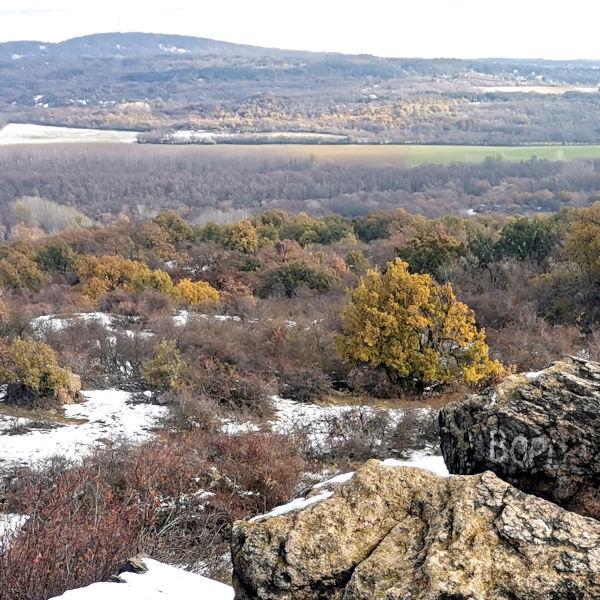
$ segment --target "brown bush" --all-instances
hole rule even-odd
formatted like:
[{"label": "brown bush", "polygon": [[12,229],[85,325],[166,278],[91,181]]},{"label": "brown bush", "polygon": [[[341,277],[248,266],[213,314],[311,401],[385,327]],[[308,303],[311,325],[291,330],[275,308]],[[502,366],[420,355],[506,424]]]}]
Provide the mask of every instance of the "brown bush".
[{"label": "brown bush", "polygon": [[281,377],[280,393],[283,397],[302,402],[316,402],[324,399],[332,390],[331,380],[323,373],[316,368],[310,369],[305,368],[286,373]]},{"label": "brown bush", "polygon": [[153,505],[142,505],[138,495],[128,488],[119,494],[98,472],[88,467],[69,469],[54,479],[51,488],[43,478],[29,480],[21,486],[19,502],[21,509],[29,518],[20,532],[5,539],[4,547],[0,548],[0,588],[4,600],[44,600],[60,594],[69,589],[83,586],[109,578],[125,560],[143,547],[144,532],[153,519]]},{"label": "brown bush", "polygon": [[514,323],[497,330],[492,328],[487,330],[488,340],[494,355],[508,365],[514,365],[517,371],[534,371],[546,367],[552,362],[563,358],[568,355],[580,353],[585,344],[584,339],[577,327],[565,325],[551,325],[536,316],[530,323]]},{"label": "brown bush", "polygon": [[21,532],[9,538],[0,550],[0,587],[2,600],[45,600],[69,589],[104,580],[113,575],[127,558],[142,550],[158,559],[192,566],[214,576],[223,576],[223,556],[227,553],[231,525],[234,519],[269,510],[294,495],[306,466],[298,438],[265,433],[254,433],[235,436],[196,429],[164,436],[138,446],[117,445],[99,450],[76,466],[58,460],[37,471],[22,472],[10,484],[6,497],[8,511],[30,515]]},{"label": "brown bush", "polygon": [[272,379],[253,372],[239,370],[234,366],[215,359],[208,358],[188,365],[182,377],[185,382],[200,395],[211,398],[227,410],[249,411],[256,415],[263,416],[270,414],[271,410],[270,396],[274,393],[275,387]]},{"label": "brown bush", "polygon": [[196,429],[200,429],[210,431],[215,431],[221,424],[219,417],[222,411],[221,408],[215,400],[204,395],[198,393],[186,386],[177,389],[171,390],[164,395],[163,400],[171,408],[166,423],[167,428],[171,428],[183,430]]}]

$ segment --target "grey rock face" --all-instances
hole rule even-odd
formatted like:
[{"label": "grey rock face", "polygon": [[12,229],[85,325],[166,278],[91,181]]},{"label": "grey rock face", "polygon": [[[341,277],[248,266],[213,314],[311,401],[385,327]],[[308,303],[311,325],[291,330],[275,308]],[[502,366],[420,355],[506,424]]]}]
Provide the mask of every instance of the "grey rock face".
[{"label": "grey rock face", "polygon": [[470,474],[491,470],[500,477],[522,490],[545,498],[581,514],[600,518],[600,364],[573,358],[555,364],[539,373],[511,376],[494,388],[449,405],[440,412],[441,445],[445,461],[451,473]]},{"label": "grey rock face", "polygon": [[600,598],[600,522],[565,510],[540,498],[523,493],[489,472],[473,476],[440,477],[422,469],[391,467],[377,461],[368,461],[351,479],[303,510],[253,521],[241,521],[234,524],[232,550],[236,596],[238,600],[537,600],[590,600]]}]

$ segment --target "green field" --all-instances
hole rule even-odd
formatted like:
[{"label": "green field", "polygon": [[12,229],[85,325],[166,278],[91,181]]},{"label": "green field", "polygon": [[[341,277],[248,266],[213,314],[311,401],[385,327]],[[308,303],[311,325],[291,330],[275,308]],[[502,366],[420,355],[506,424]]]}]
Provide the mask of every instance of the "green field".
[{"label": "green field", "polygon": [[572,160],[582,158],[600,158],[600,145],[591,145],[571,146],[555,145],[516,147],[462,146],[438,145],[305,145],[301,144],[289,145],[234,145],[224,144],[207,146],[141,146],[146,151],[150,148],[155,152],[193,152],[206,155],[216,159],[250,157],[257,159],[281,158],[298,159],[312,158],[320,162],[330,162],[367,165],[390,166],[406,165],[413,166],[430,163],[445,164],[456,162],[480,162],[489,157],[497,157],[506,160],[527,160],[535,157],[552,160]]},{"label": "green field", "polygon": [[494,157],[512,161],[528,160],[534,157],[551,160],[571,160],[585,158],[600,158],[600,145],[580,146],[561,146],[548,145],[544,146],[512,147],[462,146],[397,146],[400,151],[404,150],[407,162],[411,165],[417,165],[427,163],[439,163],[446,164],[454,162],[480,162],[489,157]]}]

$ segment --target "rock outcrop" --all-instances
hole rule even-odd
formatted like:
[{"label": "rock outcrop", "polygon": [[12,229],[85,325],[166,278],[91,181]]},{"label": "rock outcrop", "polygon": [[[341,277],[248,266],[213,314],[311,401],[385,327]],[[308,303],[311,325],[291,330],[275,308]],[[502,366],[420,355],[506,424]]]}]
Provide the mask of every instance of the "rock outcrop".
[{"label": "rock outcrop", "polygon": [[378,461],[369,461],[347,481],[313,490],[308,497],[256,520],[236,522],[233,531],[234,584],[237,600],[319,600],[588,600],[600,598],[600,523],[565,510],[545,500],[523,493],[489,472],[473,476],[440,477],[422,469],[389,466]]},{"label": "rock outcrop", "polygon": [[440,428],[442,452],[449,471],[458,474],[471,474],[491,470],[500,477],[522,490],[550,500],[564,507],[588,516],[600,518],[600,364],[573,358],[556,364],[540,372],[511,376],[494,388],[449,405],[440,412]]}]

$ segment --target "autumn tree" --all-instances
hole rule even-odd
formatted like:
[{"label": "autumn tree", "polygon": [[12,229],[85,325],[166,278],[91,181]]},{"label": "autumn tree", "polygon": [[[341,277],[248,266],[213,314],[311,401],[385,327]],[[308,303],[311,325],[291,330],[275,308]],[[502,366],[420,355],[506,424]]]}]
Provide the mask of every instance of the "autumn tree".
[{"label": "autumn tree", "polygon": [[131,238],[135,245],[135,257],[139,260],[157,259],[164,260],[171,260],[177,258],[177,253],[173,244],[172,238],[169,232],[155,222],[151,221],[147,221],[137,225],[131,234]]},{"label": "autumn tree", "polygon": [[588,207],[574,212],[573,220],[568,233],[566,247],[567,256],[578,265],[591,282],[595,284],[600,284],[600,202]]},{"label": "autumn tree", "polygon": [[191,238],[193,234],[192,228],[181,216],[174,212],[170,211],[160,213],[151,221],[166,231],[172,243],[177,243]]},{"label": "autumn tree", "polygon": [[184,278],[177,283],[174,289],[174,296],[187,304],[194,306],[198,305],[215,303],[220,300],[220,293],[208,283],[204,281],[193,281],[188,278]]},{"label": "autumn tree", "polygon": [[123,289],[131,291],[140,291],[146,289],[153,289],[168,294],[172,294],[174,286],[170,277],[166,272],[159,270],[152,270],[142,262],[126,259],[116,255],[99,257],[93,256],[84,256],[79,259],[77,265],[77,274],[80,279],[80,292],[95,302],[102,296],[118,289]]},{"label": "autumn tree", "polygon": [[221,234],[221,242],[226,248],[247,254],[257,252],[259,245],[259,237],[256,228],[249,220],[245,220],[238,223],[231,225],[225,227]]},{"label": "autumn tree", "polygon": [[462,243],[441,229],[439,229],[417,235],[404,246],[397,249],[398,256],[407,262],[412,272],[428,273],[438,277],[441,267],[451,261],[451,259],[459,257],[464,252]]},{"label": "autumn tree", "polygon": [[259,290],[259,295],[263,297],[274,296],[280,296],[293,297],[299,289],[304,288],[316,291],[321,293],[330,290],[337,280],[336,276],[330,270],[310,265],[303,261],[293,261],[270,270],[263,277]]},{"label": "autumn tree", "polygon": [[76,262],[77,256],[75,252],[68,242],[57,237],[43,246],[37,254],[36,258],[37,262],[44,271],[52,273],[57,273],[64,275],[73,271]]},{"label": "autumn tree", "polygon": [[0,286],[12,289],[21,290],[27,289],[37,291],[48,281],[48,276],[43,271],[40,266],[36,261],[31,249],[24,244],[20,245],[7,246],[0,248]]},{"label": "autumn tree", "polygon": [[517,217],[505,225],[500,232],[499,240],[496,245],[496,251],[498,256],[522,261],[527,260],[535,261],[539,264],[547,258],[557,245],[559,238],[559,222],[553,217],[539,217],[533,218]]},{"label": "autumn tree", "polygon": [[473,311],[457,300],[450,284],[439,285],[428,274],[411,274],[405,261],[397,259],[389,263],[385,273],[375,270],[369,270],[356,289],[351,292],[349,302],[343,314],[344,330],[339,339],[339,348],[344,358],[355,364],[364,364],[377,369],[384,369],[392,382],[408,387],[420,388],[429,385],[454,382],[477,383],[501,373],[501,364],[490,359],[484,331],[477,328]]}]

